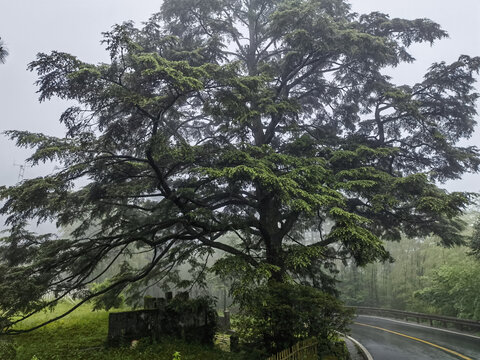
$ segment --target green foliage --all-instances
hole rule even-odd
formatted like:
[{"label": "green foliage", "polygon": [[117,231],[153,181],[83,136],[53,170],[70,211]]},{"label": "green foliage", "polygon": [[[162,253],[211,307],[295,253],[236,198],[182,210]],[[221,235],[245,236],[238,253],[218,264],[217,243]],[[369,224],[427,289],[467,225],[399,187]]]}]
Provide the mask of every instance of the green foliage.
[{"label": "green foliage", "polygon": [[477,217],[477,218],[474,224],[473,234],[472,235],[470,244],[469,244],[473,254],[479,259],[480,259],[480,217]]},{"label": "green foliage", "polygon": [[263,349],[268,355],[290,347],[300,340],[315,336],[322,340],[320,351],[330,351],[336,337],[336,331],[345,332],[351,316],[348,311],[344,310],[340,302],[332,296],[311,287],[285,283],[275,283],[271,282],[244,295],[240,302],[240,312],[236,317],[235,326],[241,338],[249,346]]},{"label": "green foliage", "polygon": [[[480,270],[478,262],[474,256],[468,256],[469,252],[468,248],[464,247],[446,249],[439,246],[437,238],[418,239],[404,239],[400,242],[388,244],[387,249],[395,262],[389,262],[373,264],[360,268],[353,266],[340,266],[340,271],[337,278],[340,282],[338,287],[342,298],[349,305],[381,307],[436,314],[473,319],[478,319],[478,284],[476,284]],[[461,220],[474,227],[477,216],[477,212],[471,212]],[[470,238],[470,232],[466,232],[465,236]]]},{"label": "green foliage", "polygon": [[[210,359],[215,360],[240,360],[240,356],[208,346],[195,343],[190,344],[182,340],[171,338],[165,338],[153,343],[140,340],[139,345],[134,348],[129,346],[118,348],[107,348],[105,342],[108,330],[108,313],[104,311],[92,311],[92,307],[87,305],[80,308],[65,318],[50,324],[36,331],[13,336],[17,352],[16,360],[31,360],[33,356],[40,360],[62,360],[66,359],[79,360],[147,360],[155,359],[162,360],[172,360],[172,353],[179,352],[182,360]],[[51,318],[64,312],[71,304],[62,303],[51,312],[39,313],[22,325],[26,328],[41,323],[46,319]]]},{"label": "green foliage", "polygon": [[[66,353],[74,359],[88,358],[87,354],[103,348],[108,330],[108,313],[103,311],[92,312],[92,306],[84,306],[62,319],[38,330],[13,337],[17,346],[17,359],[22,360],[30,360],[35,354],[40,360],[55,359],[62,359]],[[20,325],[23,328],[28,328],[34,326],[63,313],[73,305],[66,302],[60,304],[54,309],[39,313],[29,319]]]},{"label": "green foliage", "polygon": [[[125,300],[123,295],[118,293],[119,292],[110,291],[94,299],[94,305],[93,310],[98,310],[103,309],[108,311],[113,308],[119,308],[123,306]],[[90,290],[94,293],[100,292],[104,289],[109,287],[111,284],[111,280],[107,279],[104,283],[94,283],[90,286]]]},{"label": "green foliage", "polygon": [[0,358],[3,360],[15,360],[17,352],[16,353],[16,348],[14,343],[10,341],[6,341],[0,340]]},{"label": "green foliage", "polygon": [[460,264],[442,266],[434,271],[426,279],[428,286],[415,292],[414,296],[436,312],[444,315],[475,320],[480,320],[480,294],[478,284],[478,280],[480,276],[480,263],[472,261],[467,261]]},{"label": "green foliage", "polygon": [[326,339],[320,339],[319,348],[319,355],[321,360],[349,360],[351,357],[347,347],[344,340],[338,338]]},{"label": "green foliage", "polygon": [[181,356],[179,352],[175,352],[173,355],[173,360],[181,360]]}]

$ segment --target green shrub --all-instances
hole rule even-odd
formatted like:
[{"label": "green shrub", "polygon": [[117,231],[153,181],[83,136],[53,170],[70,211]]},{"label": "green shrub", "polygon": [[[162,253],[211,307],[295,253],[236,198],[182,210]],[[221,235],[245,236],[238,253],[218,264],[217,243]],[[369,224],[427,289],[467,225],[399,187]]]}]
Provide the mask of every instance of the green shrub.
[{"label": "green shrub", "polygon": [[319,349],[319,355],[321,359],[326,359],[330,358],[335,359],[350,359],[350,354],[346,345],[344,341],[339,338],[333,337],[327,340],[323,339],[318,339],[320,340]]},{"label": "green shrub", "polygon": [[263,349],[268,354],[276,353],[293,345],[300,340],[315,336],[321,340],[320,351],[328,351],[333,347],[336,336],[335,331],[345,332],[353,312],[344,309],[339,300],[330,295],[312,287],[285,283],[270,283],[245,296],[241,300],[240,313],[237,317],[235,323],[241,339],[248,344],[250,348]]}]

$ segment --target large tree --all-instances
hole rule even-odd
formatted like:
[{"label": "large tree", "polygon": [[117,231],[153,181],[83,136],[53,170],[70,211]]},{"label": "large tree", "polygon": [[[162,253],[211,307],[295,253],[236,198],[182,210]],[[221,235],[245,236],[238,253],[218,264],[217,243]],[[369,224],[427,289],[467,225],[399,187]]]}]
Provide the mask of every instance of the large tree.
[{"label": "large tree", "polygon": [[[134,283],[148,284],[163,279],[173,266],[189,261],[194,266],[215,249],[226,255],[215,267],[219,273],[235,274],[234,293],[238,299],[259,285],[297,282],[332,292],[328,271],[334,258],[352,259],[360,265],[388,257],[381,239],[400,239],[401,232],[408,236],[439,235],[444,245],[462,244],[461,223],[456,218],[470,201],[467,193],[449,193],[435,184],[478,169],[479,160],[477,148],[457,146],[458,141],[471,135],[475,124],[474,74],[480,69],[480,59],[462,55],[453,64],[434,63],[421,81],[414,85],[395,85],[384,70],[414,60],[408,49],[413,43],[431,43],[448,35],[429,19],[403,20],[377,12],[359,16],[342,0],[164,0],[161,10],[139,29],[129,22],[113,27],[104,37],[111,61],[93,66],[63,52],[41,53],[29,68],[38,73],[40,101],[56,97],[74,101],[59,119],[67,129],[63,138],[21,131],[6,132],[18,145],[36,149],[29,160],[33,165],[53,160],[59,169],[47,176],[28,180],[0,191],[9,230],[0,247],[0,304],[3,332],[15,332],[11,325],[74,292],[85,301],[94,297],[129,290]],[[116,259],[137,249],[150,252],[148,264],[139,268],[124,263],[108,285],[95,292],[88,288]],[[32,220],[76,227],[67,238],[29,232],[27,226]],[[235,234],[235,241],[223,241],[225,234]],[[46,293],[55,294],[54,301],[43,300]]]}]

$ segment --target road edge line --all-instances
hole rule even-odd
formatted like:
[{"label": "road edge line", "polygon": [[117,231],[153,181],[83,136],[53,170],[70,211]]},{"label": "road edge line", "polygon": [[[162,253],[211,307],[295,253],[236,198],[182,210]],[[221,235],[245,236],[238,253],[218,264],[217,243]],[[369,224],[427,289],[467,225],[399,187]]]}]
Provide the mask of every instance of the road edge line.
[{"label": "road edge line", "polygon": [[357,317],[360,316],[382,319],[401,324],[408,325],[415,327],[425,328],[426,329],[430,329],[442,332],[458,335],[472,338],[476,339],[480,339],[480,336],[479,336],[469,333],[459,331],[455,331],[448,329],[437,327],[411,322],[395,319],[380,316],[370,315],[357,315]]},{"label": "road edge line", "polygon": [[372,356],[366,348],[358,341],[350,336],[346,335],[344,336],[346,337],[356,345],[363,354],[366,360],[374,360]]}]

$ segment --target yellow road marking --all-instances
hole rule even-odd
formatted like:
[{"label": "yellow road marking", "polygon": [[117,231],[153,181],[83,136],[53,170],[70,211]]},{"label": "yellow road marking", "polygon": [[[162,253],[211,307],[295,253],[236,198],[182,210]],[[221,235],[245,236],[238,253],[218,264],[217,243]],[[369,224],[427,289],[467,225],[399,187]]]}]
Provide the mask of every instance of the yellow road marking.
[{"label": "yellow road marking", "polygon": [[387,332],[407,338],[423,343],[424,343],[433,347],[438,348],[446,352],[450,353],[459,357],[462,359],[469,360],[474,360],[457,352],[430,342],[417,338],[401,333],[375,326],[357,322],[355,322],[355,324],[380,330]]}]

